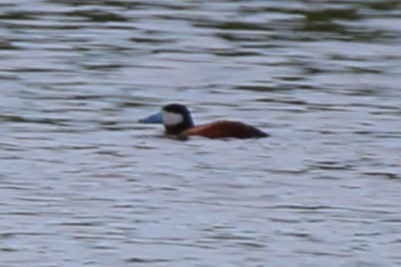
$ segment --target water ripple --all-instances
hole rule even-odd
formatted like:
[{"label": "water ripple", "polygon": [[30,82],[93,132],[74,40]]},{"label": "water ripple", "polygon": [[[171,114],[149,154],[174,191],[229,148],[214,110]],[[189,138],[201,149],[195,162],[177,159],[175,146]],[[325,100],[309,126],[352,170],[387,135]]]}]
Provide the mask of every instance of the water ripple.
[{"label": "water ripple", "polygon": [[[188,2],[55,0],[15,1],[1,2],[0,76],[2,80],[0,99],[1,140],[0,145],[0,193],[3,197],[0,212],[0,237],[8,242],[0,245],[2,267],[27,266],[215,266],[342,266],[394,266],[400,264],[399,203],[401,115],[400,66],[400,14],[398,1],[283,1],[192,1]],[[255,140],[207,140],[197,137],[183,143],[163,136],[162,125],[140,125],[137,120],[155,112],[163,105],[172,102],[186,103],[190,108],[196,123],[227,119],[245,121],[270,133],[270,138]]]}]

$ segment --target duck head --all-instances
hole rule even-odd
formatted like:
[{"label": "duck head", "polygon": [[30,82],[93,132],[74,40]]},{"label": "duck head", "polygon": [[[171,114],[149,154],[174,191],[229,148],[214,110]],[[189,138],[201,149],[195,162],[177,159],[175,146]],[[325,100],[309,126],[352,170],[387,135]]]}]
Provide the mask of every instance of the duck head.
[{"label": "duck head", "polygon": [[170,104],[163,107],[160,112],[143,119],[139,120],[139,122],[144,123],[163,123],[165,130],[166,134],[171,135],[178,135],[182,132],[190,128],[194,127],[193,120],[189,111],[186,106],[179,104]]}]

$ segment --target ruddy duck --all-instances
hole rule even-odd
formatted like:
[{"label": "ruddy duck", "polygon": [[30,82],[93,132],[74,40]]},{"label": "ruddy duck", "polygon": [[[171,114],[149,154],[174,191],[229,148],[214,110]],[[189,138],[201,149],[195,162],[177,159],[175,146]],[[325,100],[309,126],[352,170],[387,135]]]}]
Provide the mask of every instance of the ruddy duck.
[{"label": "ruddy duck", "polygon": [[163,123],[165,128],[165,133],[168,135],[172,135],[176,136],[180,139],[185,139],[191,136],[200,136],[208,138],[238,138],[242,139],[251,138],[260,138],[269,136],[270,135],[254,127],[241,122],[231,121],[218,121],[211,123],[195,126],[190,113],[186,106],[179,104],[169,104],[162,108],[161,112],[141,120],[138,122],[147,123]]}]

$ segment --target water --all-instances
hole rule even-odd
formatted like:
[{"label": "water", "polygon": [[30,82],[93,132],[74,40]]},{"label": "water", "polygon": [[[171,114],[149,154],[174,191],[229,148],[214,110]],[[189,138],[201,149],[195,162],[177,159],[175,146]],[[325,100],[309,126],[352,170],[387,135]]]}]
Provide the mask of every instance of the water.
[{"label": "water", "polygon": [[[8,0],[0,3],[0,104],[1,137],[0,142],[0,261],[2,267],[107,266],[401,266],[401,214],[399,189],[401,176],[401,63],[401,9],[398,1],[181,1],[116,1]],[[248,122],[270,133],[272,138],[253,140],[207,140],[198,137],[185,142],[161,138],[161,126],[139,125],[136,120],[152,113],[165,103],[184,103],[190,106],[197,123],[229,118]]]}]

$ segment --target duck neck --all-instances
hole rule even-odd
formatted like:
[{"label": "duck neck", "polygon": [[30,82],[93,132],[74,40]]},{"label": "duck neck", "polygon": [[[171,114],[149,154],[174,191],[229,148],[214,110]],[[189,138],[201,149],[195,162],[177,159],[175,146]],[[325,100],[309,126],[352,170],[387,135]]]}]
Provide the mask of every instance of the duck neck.
[{"label": "duck neck", "polygon": [[183,120],[185,121],[181,123],[176,125],[169,126],[165,126],[165,130],[166,134],[171,135],[178,135],[187,130],[195,126],[191,117],[188,117]]}]

